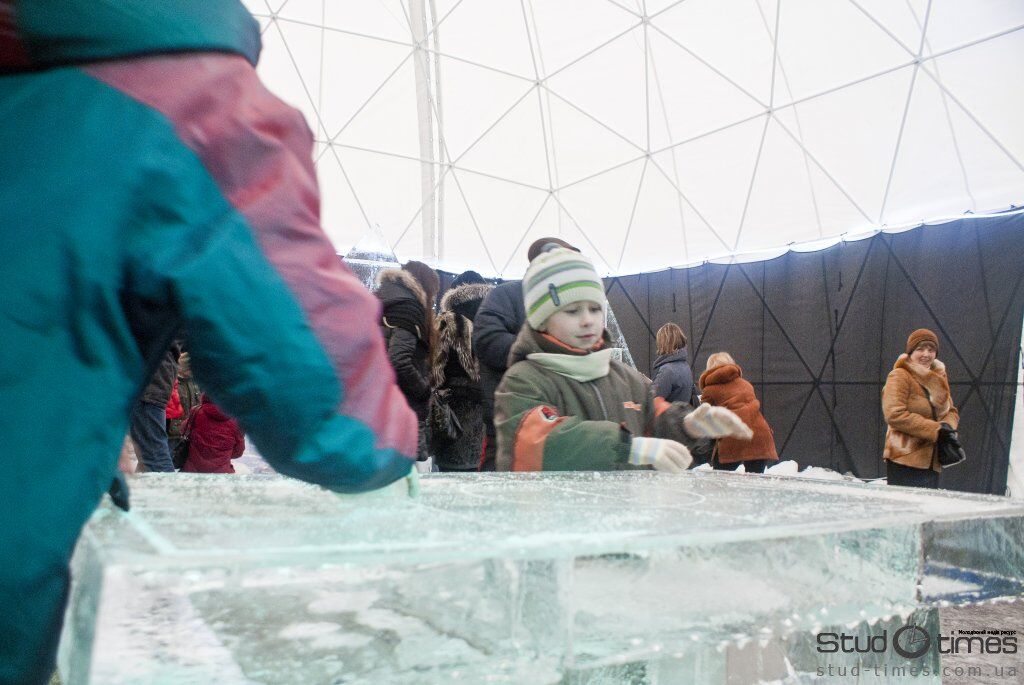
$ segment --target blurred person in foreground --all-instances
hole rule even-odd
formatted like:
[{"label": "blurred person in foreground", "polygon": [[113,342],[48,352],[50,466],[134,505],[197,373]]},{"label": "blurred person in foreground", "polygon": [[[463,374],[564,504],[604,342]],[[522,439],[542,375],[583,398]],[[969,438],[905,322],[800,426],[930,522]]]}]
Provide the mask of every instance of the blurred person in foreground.
[{"label": "blurred person in foreground", "polygon": [[[130,410],[179,330],[187,333],[194,372],[206,391],[247,430],[264,457],[279,471],[343,493],[380,488],[408,474],[416,451],[416,419],[395,384],[378,327],[379,303],[339,261],[319,222],[319,195],[312,160],[312,135],[301,115],[264,89],[254,69],[260,49],[259,25],[237,0],[170,3],[0,0],[0,241],[0,341],[0,430],[5,440],[0,537],[0,683],[45,684],[51,674],[69,586],[69,558],[82,527],[113,480]],[[91,389],[88,405],[74,401],[83,387]],[[117,501],[128,506],[123,486]]]}]

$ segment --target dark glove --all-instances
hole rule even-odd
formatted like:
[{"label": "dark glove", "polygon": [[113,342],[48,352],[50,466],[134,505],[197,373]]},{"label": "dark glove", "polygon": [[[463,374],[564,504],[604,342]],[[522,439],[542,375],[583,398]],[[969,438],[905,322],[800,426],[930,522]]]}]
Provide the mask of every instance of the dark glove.
[{"label": "dark glove", "polygon": [[129,497],[129,489],[124,474],[118,471],[111,484],[108,494],[116,506],[126,512],[130,510]]},{"label": "dark glove", "polygon": [[940,444],[947,443],[957,449],[961,448],[958,433],[950,424],[944,422],[940,424],[938,436],[938,441]]}]

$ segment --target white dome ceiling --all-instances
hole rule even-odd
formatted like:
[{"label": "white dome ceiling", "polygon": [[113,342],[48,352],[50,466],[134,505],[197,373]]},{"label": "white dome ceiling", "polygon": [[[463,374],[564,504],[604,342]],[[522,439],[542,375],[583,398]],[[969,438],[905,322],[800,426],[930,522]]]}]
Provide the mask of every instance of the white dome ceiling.
[{"label": "white dome ceiling", "polygon": [[262,26],[264,49],[259,69],[268,87],[304,113],[316,137],[325,229],[341,253],[378,229],[400,259],[422,259],[443,268],[519,277],[525,266],[525,247],[537,237],[555,234],[583,248],[607,274],[633,273],[824,239],[875,228],[1006,207],[1024,202],[1024,3],[1019,0],[459,0],[245,0]]}]

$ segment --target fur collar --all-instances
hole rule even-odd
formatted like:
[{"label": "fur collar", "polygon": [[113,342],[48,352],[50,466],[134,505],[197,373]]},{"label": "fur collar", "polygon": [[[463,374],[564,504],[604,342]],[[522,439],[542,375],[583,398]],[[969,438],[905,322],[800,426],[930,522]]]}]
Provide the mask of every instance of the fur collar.
[{"label": "fur collar", "polygon": [[899,356],[894,364],[894,370],[899,369],[905,371],[925,389],[929,400],[941,416],[949,409],[950,401],[950,392],[944,363],[937,359],[933,360],[930,369],[924,372],[916,365],[911,362],[909,356],[904,353]]},{"label": "fur collar", "polygon": [[473,324],[469,319],[452,311],[444,311],[437,317],[436,324],[437,333],[436,350],[431,370],[432,385],[437,389],[445,384],[445,370],[453,349],[467,375],[474,383],[479,381],[478,363],[472,352],[472,342]]},{"label": "fur collar", "polygon": [[482,300],[493,287],[487,284],[471,284],[462,285],[456,288],[449,289],[442,298],[440,305],[440,310],[444,312],[453,312],[458,306],[470,303],[475,300]]},{"label": "fur collar", "polygon": [[392,284],[404,288],[409,291],[424,308],[426,310],[431,309],[432,303],[428,303],[426,293],[420,284],[411,273],[401,269],[383,269],[378,275],[376,280],[379,286],[383,287],[387,284]]}]

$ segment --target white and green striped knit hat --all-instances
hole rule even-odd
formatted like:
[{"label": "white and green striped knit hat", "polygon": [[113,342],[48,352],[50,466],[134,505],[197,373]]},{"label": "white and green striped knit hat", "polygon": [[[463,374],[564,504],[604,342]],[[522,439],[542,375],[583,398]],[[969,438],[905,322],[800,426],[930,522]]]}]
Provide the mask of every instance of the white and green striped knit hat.
[{"label": "white and green striped knit hat", "polygon": [[580,253],[568,249],[558,248],[541,254],[531,262],[523,279],[524,303],[529,324],[536,330],[543,330],[543,325],[552,314],[573,302],[588,300],[600,303],[606,309],[606,301],[602,282],[591,260]]}]

